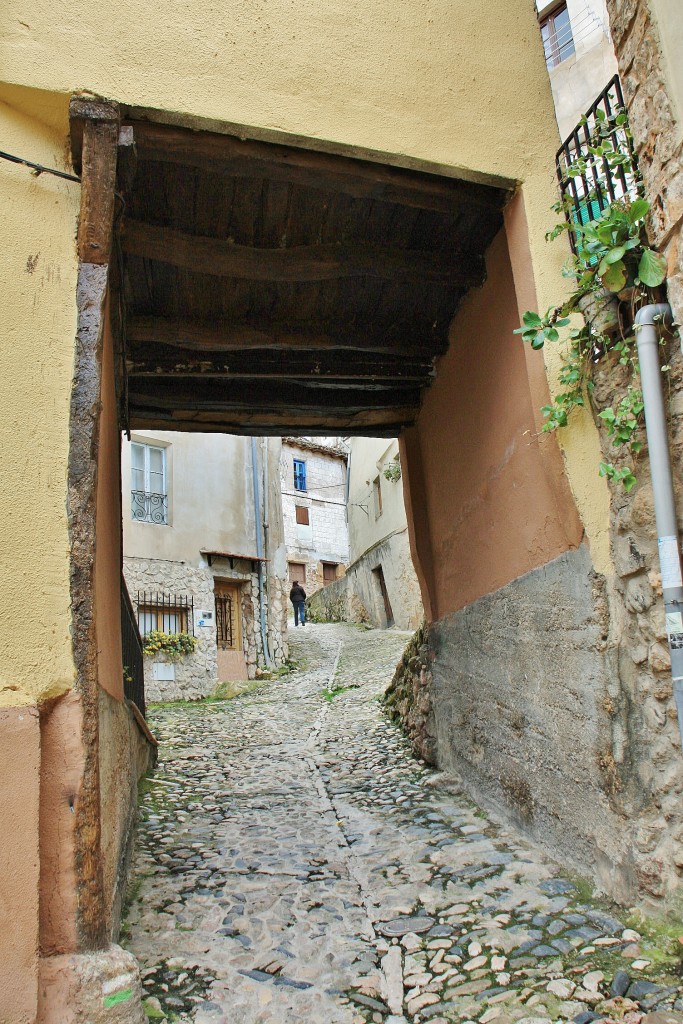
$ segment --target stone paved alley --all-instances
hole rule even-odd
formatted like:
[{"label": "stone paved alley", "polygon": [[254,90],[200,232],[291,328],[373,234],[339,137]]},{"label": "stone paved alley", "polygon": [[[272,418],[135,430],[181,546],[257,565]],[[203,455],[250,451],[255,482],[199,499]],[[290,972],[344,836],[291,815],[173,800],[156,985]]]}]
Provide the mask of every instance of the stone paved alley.
[{"label": "stone paved alley", "polygon": [[201,1024],[401,1024],[405,1021],[525,1021],[613,1019],[655,1024],[682,1019],[674,936],[646,937],[591,899],[515,833],[493,822],[436,773],[414,759],[401,733],[385,719],[378,701],[409,636],[340,625],[310,625],[290,634],[295,671],[231,701],[152,708],[149,721],[160,737],[160,764],[144,795],[131,899],[122,941],[140,959],[149,1017]]}]

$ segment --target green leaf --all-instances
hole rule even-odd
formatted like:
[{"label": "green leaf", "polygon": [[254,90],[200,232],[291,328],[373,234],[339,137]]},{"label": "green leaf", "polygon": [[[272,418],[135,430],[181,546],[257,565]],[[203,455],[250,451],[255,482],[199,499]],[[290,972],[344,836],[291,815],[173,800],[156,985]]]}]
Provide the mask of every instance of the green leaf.
[{"label": "green leaf", "polygon": [[541,317],[536,313],[532,311],[526,311],[523,315],[523,322],[526,326],[531,327],[540,327],[542,323]]},{"label": "green leaf", "polygon": [[531,345],[532,349],[537,350],[541,350],[544,346],[544,339],[542,335],[538,335],[531,341]]},{"label": "green leaf", "polygon": [[641,257],[638,268],[638,276],[641,282],[648,287],[656,287],[666,279],[667,263],[666,258],[661,254],[657,253],[651,249],[645,248]]},{"label": "green leaf", "polygon": [[627,276],[624,262],[620,261],[611,265],[603,274],[599,275],[602,282],[606,289],[613,292],[618,292],[626,286]]},{"label": "green leaf", "polygon": [[620,245],[609,251],[604,257],[602,262],[607,265],[611,265],[622,259],[625,253],[626,249],[624,245]]},{"label": "green leaf", "polygon": [[643,220],[650,210],[650,203],[644,199],[640,198],[633,201],[628,211],[628,215],[631,223],[636,223]]}]

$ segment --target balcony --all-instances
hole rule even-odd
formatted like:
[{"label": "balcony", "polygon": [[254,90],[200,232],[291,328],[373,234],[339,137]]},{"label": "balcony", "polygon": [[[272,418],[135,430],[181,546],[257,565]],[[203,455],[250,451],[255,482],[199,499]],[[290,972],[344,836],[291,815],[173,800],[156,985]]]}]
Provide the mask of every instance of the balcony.
[{"label": "balcony", "polygon": [[136,490],[131,490],[131,512],[132,520],[160,525],[168,525],[168,495]]}]

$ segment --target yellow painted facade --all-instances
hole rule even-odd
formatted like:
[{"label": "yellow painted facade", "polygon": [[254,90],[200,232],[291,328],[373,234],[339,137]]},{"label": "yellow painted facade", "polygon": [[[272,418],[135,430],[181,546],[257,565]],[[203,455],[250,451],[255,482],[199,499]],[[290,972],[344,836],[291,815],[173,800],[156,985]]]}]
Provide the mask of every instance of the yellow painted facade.
[{"label": "yellow painted facade", "polygon": [[[553,163],[558,137],[533,2],[520,0],[483,8],[466,0],[380,0],[376,3],[262,0],[241,4],[171,0],[163,5],[66,0],[58,5],[42,0],[6,0],[0,20],[0,62],[8,81],[0,114],[5,148],[63,168],[67,138],[67,103],[71,93],[90,91],[172,121],[300,144],[493,183],[522,183],[539,307],[554,304],[567,286],[560,271],[567,252],[560,241],[549,247],[543,237],[555,218],[549,209],[556,196]],[[7,211],[9,247],[0,264],[0,285],[5,302],[2,387],[9,391],[0,411],[4,436],[13,440],[2,452],[5,540],[2,556],[10,599],[5,604],[0,702],[29,701],[70,686],[73,675],[68,626],[68,543],[65,506],[69,395],[73,362],[76,264],[74,237],[79,187],[4,164],[0,165],[0,202]],[[598,571],[610,571],[607,485],[597,477],[600,446],[588,412],[562,438],[569,476]],[[558,353],[545,353],[551,379],[558,369]]]},{"label": "yellow painted facade", "polygon": [[[0,477],[3,483],[0,498],[3,537],[0,549],[0,571],[3,587],[0,639],[0,707],[33,703],[64,692],[74,684],[74,666],[71,652],[69,592],[69,541],[67,529],[66,488],[70,394],[74,360],[76,271],[75,230],[81,186],[46,175],[35,177],[26,169],[0,160],[0,206],[3,218],[0,294],[2,298],[0,358]],[[68,98],[0,88],[0,134],[3,148],[49,166],[65,169],[65,140],[68,127]],[[26,115],[27,103],[33,103],[36,117]]]}]

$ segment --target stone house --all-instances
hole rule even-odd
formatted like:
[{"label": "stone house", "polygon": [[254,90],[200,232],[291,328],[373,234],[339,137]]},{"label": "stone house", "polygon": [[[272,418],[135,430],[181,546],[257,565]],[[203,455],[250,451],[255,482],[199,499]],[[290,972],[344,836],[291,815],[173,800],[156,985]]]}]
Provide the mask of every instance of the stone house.
[{"label": "stone house", "polygon": [[281,495],[289,578],[290,585],[295,580],[303,584],[308,596],[327,584],[343,576],[348,562],[348,537],[346,519],[346,500],[348,447],[342,438],[283,437],[280,465]]},{"label": "stone house", "polygon": [[311,604],[312,613],[318,617],[370,623],[381,629],[395,625],[402,629],[417,629],[424,615],[419,584],[412,561],[401,477],[398,441],[378,438],[355,437],[350,439],[348,503],[349,564],[345,576],[317,593]]},{"label": "stone house", "polygon": [[[683,877],[683,773],[656,568],[656,540],[646,478],[627,500],[596,473],[604,441],[587,407],[560,439],[540,433],[540,410],[557,384],[560,357],[523,347],[513,333],[525,309],[548,309],[565,286],[563,245],[548,247],[558,134],[536,11],[526,0],[482,6],[459,0],[421,5],[340,3],[333,19],[320,3],[304,2],[297,20],[282,3],[159,5],[84,4],[10,0],[0,15],[0,124],[4,152],[31,165],[0,159],[0,189],[5,225],[0,271],[3,311],[0,373],[4,542],[0,556],[5,595],[0,645],[0,865],[12,883],[0,904],[0,983],[4,1015],[17,1024],[112,1020],[101,991],[134,1005],[135,965],[116,943],[137,774],[148,760],[150,739],[125,695],[121,643],[121,431],[399,438],[410,546],[425,608],[436,761],[557,856],[623,902],[677,900]],[[648,230],[669,261],[668,297],[681,319],[681,25],[677,0],[608,0],[610,23],[646,186],[656,208]],[[680,355],[671,355],[671,440],[677,478],[681,482]]]},{"label": "stone house", "polygon": [[282,665],[286,659],[286,564],[279,494],[280,440],[219,435],[169,432],[134,432],[122,447],[122,486],[124,574],[143,638],[153,629],[168,633],[187,632],[198,638],[195,650],[172,661],[162,653],[145,658],[146,695],[150,700],[193,699],[210,694],[219,682],[233,682],[254,677],[258,669]]}]

